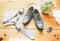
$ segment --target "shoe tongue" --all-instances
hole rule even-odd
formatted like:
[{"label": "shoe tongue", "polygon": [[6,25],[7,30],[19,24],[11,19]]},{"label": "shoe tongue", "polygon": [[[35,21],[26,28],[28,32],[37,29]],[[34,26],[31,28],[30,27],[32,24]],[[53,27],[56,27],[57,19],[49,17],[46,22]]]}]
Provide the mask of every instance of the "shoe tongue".
[{"label": "shoe tongue", "polygon": [[30,7],[29,10],[33,10],[33,7]]},{"label": "shoe tongue", "polygon": [[36,10],[35,8],[34,13],[39,13],[37,9]]}]

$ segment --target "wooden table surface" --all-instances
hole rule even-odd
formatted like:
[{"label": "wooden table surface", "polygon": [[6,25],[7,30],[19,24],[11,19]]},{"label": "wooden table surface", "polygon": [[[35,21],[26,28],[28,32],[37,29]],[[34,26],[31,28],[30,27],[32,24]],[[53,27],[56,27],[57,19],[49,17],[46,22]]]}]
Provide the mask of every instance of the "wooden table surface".
[{"label": "wooden table surface", "polygon": [[[16,10],[16,11],[20,8],[28,8],[29,6],[28,5],[34,4],[31,2],[34,2],[34,0],[25,0],[27,1],[23,0],[22,1],[20,0],[0,0],[0,38],[3,38],[3,40],[1,41],[60,41],[60,25],[58,24],[53,16],[48,16],[41,14],[41,16],[44,22],[44,28],[42,32],[39,30],[37,28],[34,22],[33,17],[31,20],[29,24],[28,25],[24,25],[23,26],[22,21],[24,14],[22,15],[20,15],[20,23],[19,21],[20,26],[21,26],[26,30],[32,34],[34,35],[35,39],[36,40],[32,40],[27,37],[16,29],[14,25],[10,24],[9,23],[4,25],[3,23],[2,25],[3,19],[3,18],[7,18],[7,17],[3,15],[6,15],[5,11],[12,10],[12,11]],[[52,25],[53,29],[52,31],[48,33],[47,30],[50,25],[51,27]],[[11,16],[8,15],[11,13],[7,13],[7,14],[10,18]],[[29,4],[30,3],[32,4]],[[57,7],[57,9],[58,9],[58,8]],[[15,12],[14,11],[14,13],[15,13]],[[2,39],[0,39],[0,40],[1,40]]]}]

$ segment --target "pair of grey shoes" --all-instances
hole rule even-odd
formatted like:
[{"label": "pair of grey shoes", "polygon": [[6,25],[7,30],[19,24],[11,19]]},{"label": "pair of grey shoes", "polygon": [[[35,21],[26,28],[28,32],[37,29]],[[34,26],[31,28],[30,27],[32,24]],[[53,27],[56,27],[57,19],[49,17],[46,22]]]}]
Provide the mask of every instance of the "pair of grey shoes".
[{"label": "pair of grey shoes", "polygon": [[43,20],[42,19],[40,15],[38,10],[33,8],[34,7],[30,7],[27,11],[24,17],[22,22],[25,26],[26,23],[27,25],[33,16],[34,18],[34,20],[36,25],[39,30],[43,30],[44,26]]}]

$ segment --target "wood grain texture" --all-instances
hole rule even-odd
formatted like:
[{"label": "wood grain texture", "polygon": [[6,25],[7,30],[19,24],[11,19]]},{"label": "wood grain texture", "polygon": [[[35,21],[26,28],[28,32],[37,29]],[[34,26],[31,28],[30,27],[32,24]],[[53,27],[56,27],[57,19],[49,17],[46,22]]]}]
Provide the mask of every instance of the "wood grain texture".
[{"label": "wood grain texture", "polygon": [[[11,14],[7,13],[8,16],[7,17],[3,15],[5,15],[5,11],[9,9],[10,11],[13,10],[13,11],[16,10],[16,11],[20,8],[28,8],[29,6],[27,5],[31,3],[34,4],[31,2],[34,2],[34,0],[21,0],[23,1],[19,0],[0,0],[0,37],[3,37],[3,40],[1,41],[60,41],[60,24],[58,24],[53,16],[46,16],[42,14],[40,14],[44,22],[44,30],[42,32],[39,30],[37,28],[34,22],[33,17],[31,20],[29,24],[24,26],[22,23],[22,20],[24,16],[24,14],[22,15],[20,15],[20,21],[19,22],[20,26],[21,26],[26,30],[35,36],[35,40],[31,40],[20,32],[18,32],[18,31],[15,27],[14,25],[10,24],[9,23],[5,25],[3,23],[2,25],[3,19],[3,18],[7,18],[8,17],[8,18],[12,16],[9,16]],[[52,25],[53,29],[51,32],[47,33],[47,30],[50,25],[51,27]],[[57,4],[59,5],[56,7],[57,9],[60,4]],[[6,37],[5,35],[6,33]],[[38,1],[39,1],[40,0],[38,0]],[[14,11],[14,13],[15,13],[15,12]],[[58,39],[57,40],[57,38],[58,38]]]}]

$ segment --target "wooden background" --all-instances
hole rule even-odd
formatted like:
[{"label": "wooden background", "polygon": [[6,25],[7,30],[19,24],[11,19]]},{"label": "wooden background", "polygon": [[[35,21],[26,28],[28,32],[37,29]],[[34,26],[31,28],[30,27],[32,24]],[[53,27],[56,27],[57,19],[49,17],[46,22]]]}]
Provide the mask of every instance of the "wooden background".
[{"label": "wooden background", "polygon": [[[36,25],[34,23],[33,17],[32,19],[28,25],[25,25],[25,26],[22,24],[22,19],[23,19],[24,14],[23,15],[20,15],[20,22],[19,22],[20,26],[22,26],[23,28],[35,36],[35,40],[32,40],[27,37],[20,32],[17,31],[17,29],[15,29],[15,26],[12,25],[12,24],[9,23],[4,25],[4,24],[1,23],[3,22],[3,18],[8,18],[11,17],[11,16],[8,15],[11,15],[12,14],[12,11],[16,10],[17,11],[19,8],[28,8],[30,4],[30,5],[33,4],[34,0],[23,0],[21,1],[21,0],[0,0],[0,40],[1,40],[1,38],[3,38],[2,41],[60,41],[60,24],[58,24],[53,16],[46,16],[42,14],[41,15],[44,22],[44,30],[42,32],[40,30],[37,29]],[[47,30],[49,26],[52,26],[53,27],[53,30],[51,32],[48,33]],[[60,9],[60,1],[59,0],[56,1],[57,4],[56,9]],[[11,14],[10,13],[7,13],[8,16],[3,16],[6,15],[5,11],[7,11],[8,12],[9,9],[11,11]],[[37,0],[37,1],[40,1],[40,0]],[[16,12],[13,12],[13,13],[16,13]],[[36,1],[36,0],[35,0]],[[39,3],[40,4],[40,3]]]}]

